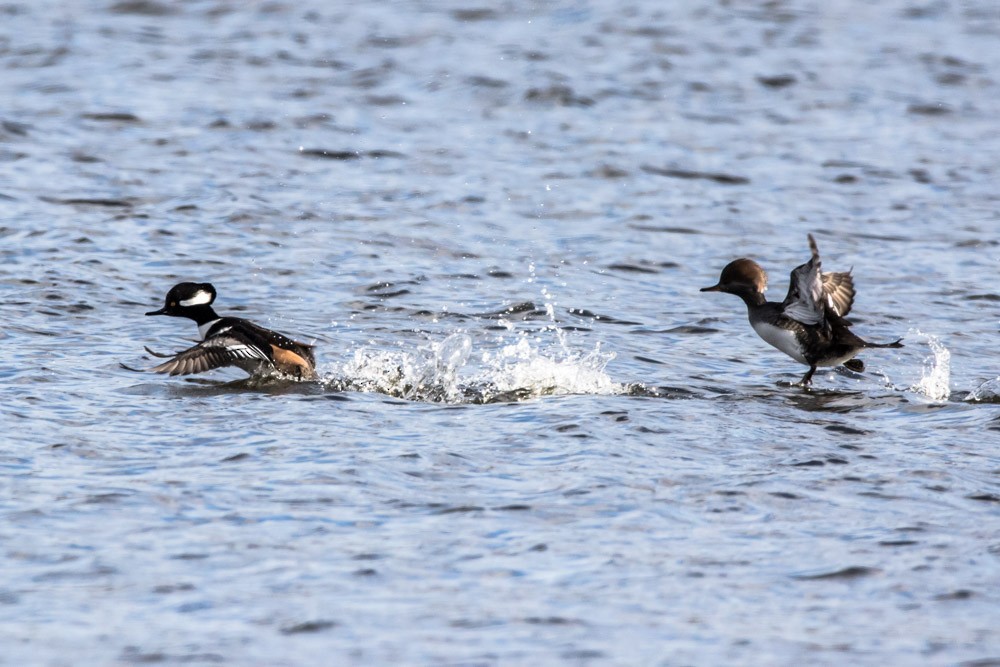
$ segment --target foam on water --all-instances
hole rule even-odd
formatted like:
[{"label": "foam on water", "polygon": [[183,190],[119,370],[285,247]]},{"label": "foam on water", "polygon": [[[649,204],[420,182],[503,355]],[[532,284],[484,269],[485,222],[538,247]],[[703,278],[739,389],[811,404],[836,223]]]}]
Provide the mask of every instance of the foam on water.
[{"label": "foam on water", "polygon": [[950,395],[950,365],[951,353],[936,336],[916,330],[913,335],[926,341],[932,355],[925,358],[921,378],[916,384],[912,386],[911,390],[923,395],[932,400],[937,401],[947,400]]},{"label": "foam on water", "polygon": [[600,344],[585,352],[568,349],[561,335],[556,349],[550,352],[542,351],[542,338],[519,335],[516,342],[482,350],[477,356],[481,366],[468,363],[473,357],[473,338],[462,332],[456,332],[437,342],[432,342],[412,352],[381,350],[364,347],[356,349],[351,359],[337,366],[323,381],[335,389],[381,393],[408,400],[453,403],[483,403],[522,400],[548,395],[593,394],[613,395],[628,392],[628,386],[615,382],[605,372],[606,366],[616,355],[600,350]]}]

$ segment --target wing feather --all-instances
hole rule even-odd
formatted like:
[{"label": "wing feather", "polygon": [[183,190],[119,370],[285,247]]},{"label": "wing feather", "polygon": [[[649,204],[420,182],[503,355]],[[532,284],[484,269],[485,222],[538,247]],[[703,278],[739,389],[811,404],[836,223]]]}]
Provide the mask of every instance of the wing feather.
[{"label": "wing feather", "polygon": [[259,346],[228,336],[215,336],[179,353],[169,360],[150,369],[153,372],[180,375],[199,373],[226,366],[238,365],[242,362],[254,360],[273,365],[273,360],[270,354]]},{"label": "wing feather", "polygon": [[809,234],[811,257],[808,262],[797,267],[791,272],[789,290],[785,300],[782,304],[784,314],[790,318],[807,325],[815,325],[826,321],[829,312],[842,319],[850,312],[854,302],[855,292],[851,271],[822,273],[821,268],[821,261],[814,238]]},{"label": "wing feather", "polygon": [[822,286],[830,309],[842,318],[847,316],[853,306],[855,291],[851,271],[835,273],[822,273]]},{"label": "wing feather", "polygon": [[814,325],[824,320],[825,313],[822,304],[824,293],[821,275],[821,262],[816,243],[810,233],[809,238],[811,256],[809,261],[793,269],[790,276],[789,291],[782,305],[784,315],[803,324]]}]

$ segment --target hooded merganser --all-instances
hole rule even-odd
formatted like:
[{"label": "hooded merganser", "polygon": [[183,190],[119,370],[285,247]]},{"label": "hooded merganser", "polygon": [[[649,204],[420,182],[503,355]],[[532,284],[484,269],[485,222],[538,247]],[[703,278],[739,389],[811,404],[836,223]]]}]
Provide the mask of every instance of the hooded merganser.
[{"label": "hooded merganser", "polygon": [[836,366],[841,364],[857,373],[864,369],[864,363],[854,358],[864,348],[900,348],[902,339],[883,344],[867,342],[850,331],[851,323],[845,319],[853,304],[855,292],[851,272],[823,273],[817,246],[811,233],[808,237],[812,257],[808,262],[797,267],[791,273],[788,294],[782,303],[765,301],[764,293],[767,285],[767,273],[754,261],[744,258],[733,261],[724,268],[717,285],[701,288],[701,292],[723,292],[740,296],[747,306],[750,325],[763,340],[810,368],[801,381],[802,386],[809,385],[818,366]]},{"label": "hooded merganser", "polygon": [[212,284],[184,282],[176,285],[167,293],[164,307],[157,311],[147,312],[146,316],[163,315],[190,318],[197,324],[201,342],[174,355],[161,355],[146,349],[153,355],[171,359],[149,370],[174,375],[198,373],[226,366],[237,366],[252,375],[274,370],[303,379],[315,379],[315,359],[311,345],[295,341],[281,334],[259,326],[245,319],[218,316],[211,305],[216,297],[216,291]]}]

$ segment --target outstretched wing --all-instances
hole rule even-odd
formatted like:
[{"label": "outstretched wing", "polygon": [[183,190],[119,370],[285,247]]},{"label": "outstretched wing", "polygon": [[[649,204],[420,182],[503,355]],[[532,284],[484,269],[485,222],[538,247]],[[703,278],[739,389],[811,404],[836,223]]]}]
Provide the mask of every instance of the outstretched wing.
[{"label": "outstretched wing", "polygon": [[152,372],[180,375],[199,373],[226,366],[239,365],[243,362],[254,361],[274,363],[268,351],[256,345],[242,341],[234,337],[222,335],[213,337],[179,353],[170,360],[152,368]]},{"label": "outstretched wing", "polygon": [[851,271],[823,273],[817,246],[811,233],[808,237],[812,256],[808,262],[797,267],[791,272],[789,290],[782,305],[784,314],[792,319],[807,325],[814,325],[824,321],[830,312],[843,319],[850,311],[853,304],[855,293]]},{"label": "outstretched wing", "polygon": [[822,273],[822,280],[823,291],[830,309],[843,319],[850,311],[854,301],[855,293],[851,271],[835,273]]},{"label": "outstretched wing", "polygon": [[821,263],[816,243],[810,233],[808,238],[812,255],[808,262],[797,267],[791,272],[788,294],[782,304],[783,314],[792,319],[806,325],[815,325],[825,320],[825,311],[823,301],[825,297],[821,271]]}]

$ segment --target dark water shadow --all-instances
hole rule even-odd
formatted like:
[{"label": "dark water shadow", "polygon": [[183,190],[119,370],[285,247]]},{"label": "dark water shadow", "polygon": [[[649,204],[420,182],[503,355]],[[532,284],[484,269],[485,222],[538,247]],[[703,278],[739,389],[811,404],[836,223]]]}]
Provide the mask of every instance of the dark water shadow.
[{"label": "dark water shadow", "polygon": [[812,389],[797,387],[790,387],[789,392],[779,396],[788,404],[806,412],[847,413],[875,408],[889,408],[896,407],[910,402],[906,397],[900,394],[891,394],[875,395],[862,391],[853,390],[849,391],[829,389]]},{"label": "dark water shadow", "polygon": [[[199,378],[185,378],[179,381],[167,379],[161,382],[146,382],[121,388],[117,392],[140,396],[172,398],[201,398],[224,395],[245,394],[262,394],[276,396],[292,395],[315,396],[329,393],[329,389],[325,387],[322,381],[302,381],[274,378],[248,378],[228,381]],[[348,400],[345,396],[341,400]]]}]

